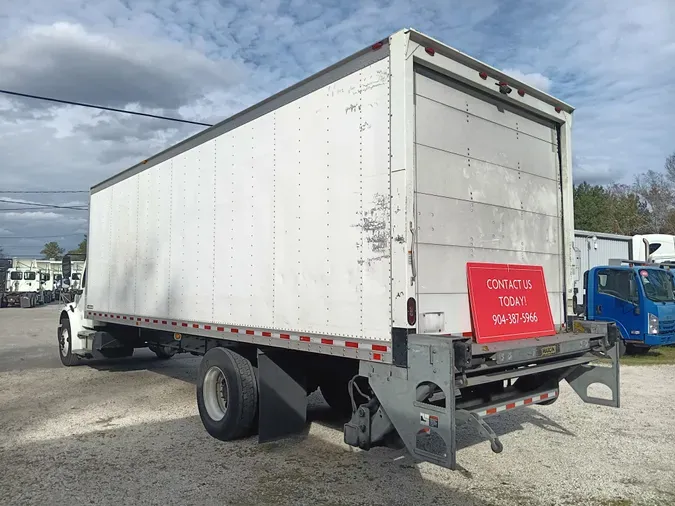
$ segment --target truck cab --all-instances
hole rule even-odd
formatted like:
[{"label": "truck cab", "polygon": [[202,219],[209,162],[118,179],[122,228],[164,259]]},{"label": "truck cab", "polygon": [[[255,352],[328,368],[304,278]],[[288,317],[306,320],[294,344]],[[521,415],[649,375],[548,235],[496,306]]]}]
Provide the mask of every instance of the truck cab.
[{"label": "truck cab", "polygon": [[34,269],[12,268],[7,270],[5,292],[6,305],[13,306],[32,307],[43,302],[42,293],[42,289],[39,271]]},{"label": "truck cab", "polygon": [[42,289],[45,302],[46,304],[54,300],[54,281],[52,276],[51,269],[47,268],[48,269],[40,269],[40,282]]},{"label": "truck cab", "polygon": [[584,317],[590,321],[604,321],[616,323],[623,342],[622,351],[632,353],[645,353],[652,347],[675,344],[675,278],[669,264],[656,264],[628,261],[610,261],[610,265],[593,267],[584,274]]}]

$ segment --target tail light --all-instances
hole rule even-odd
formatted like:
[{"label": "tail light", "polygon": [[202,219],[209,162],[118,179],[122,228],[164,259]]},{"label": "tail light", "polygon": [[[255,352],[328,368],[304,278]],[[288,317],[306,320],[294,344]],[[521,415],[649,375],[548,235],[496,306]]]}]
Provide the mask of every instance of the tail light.
[{"label": "tail light", "polygon": [[416,303],[415,298],[411,297],[407,301],[407,321],[410,326],[414,326],[416,323],[417,310],[416,307]]}]

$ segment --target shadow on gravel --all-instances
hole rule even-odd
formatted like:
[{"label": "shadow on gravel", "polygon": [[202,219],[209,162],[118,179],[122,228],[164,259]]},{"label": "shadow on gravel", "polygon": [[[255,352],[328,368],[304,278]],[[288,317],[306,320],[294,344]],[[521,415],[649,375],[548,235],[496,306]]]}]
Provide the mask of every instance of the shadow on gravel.
[{"label": "shadow on gravel", "polygon": [[[313,435],[303,439],[258,445],[254,438],[231,442],[221,442],[206,435],[198,416],[189,418],[96,430],[63,438],[29,442],[0,451],[0,466],[4,469],[0,484],[0,495],[6,505],[45,504],[109,504],[180,505],[227,504],[240,506],[321,505],[392,505],[435,504],[453,506],[485,506],[489,504],[457,489],[457,478],[453,478],[454,486],[424,480],[409,458],[394,461],[389,453],[380,451],[360,452]],[[527,499],[520,497],[514,497],[514,504],[528,504]]]},{"label": "shadow on gravel", "polygon": [[168,360],[162,360],[157,358],[153,353],[146,350],[136,350],[134,357],[118,359],[86,360],[82,361],[83,366],[106,372],[117,372],[121,373],[139,371],[147,371],[152,372],[183,381],[196,384],[197,376],[197,369],[200,361],[200,357],[196,357],[189,354],[179,354]]},{"label": "shadow on gravel", "polygon": [[[127,359],[92,361],[83,362],[88,366],[100,371],[120,373],[138,371],[148,371],[191,383],[196,384],[198,366],[200,358],[185,354],[176,356],[169,360],[159,360],[149,351],[146,356],[140,356]],[[525,407],[485,419],[499,437],[515,432],[524,430],[524,425],[534,425],[542,431],[542,437],[547,431],[572,437],[576,435],[538,410],[529,407]],[[303,434],[297,437],[306,437],[309,431],[309,424],[316,423],[331,429],[342,431],[344,424],[348,419],[331,410],[318,391],[309,396],[309,405],[307,415],[308,425]],[[457,446],[458,450],[476,445],[485,445],[485,452],[491,452],[489,442],[479,434],[473,426],[459,426],[457,430]],[[396,451],[383,449],[383,451]]]},{"label": "shadow on gravel", "polygon": [[[485,419],[488,424],[499,437],[515,432],[523,430],[525,425],[533,425],[542,431],[540,436],[545,437],[547,431],[572,437],[577,437],[575,434],[545,415],[535,409],[527,407],[521,407],[521,408],[505,413],[490,417]],[[484,444],[487,451],[491,451],[489,443],[486,439],[479,435],[475,428],[468,426],[460,426],[457,430],[457,445],[458,449],[466,448],[477,444]]]},{"label": "shadow on gravel", "polygon": [[0,373],[36,369],[52,369],[62,367],[62,365],[56,351],[56,344],[54,347],[40,346],[4,349],[0,353]]}]

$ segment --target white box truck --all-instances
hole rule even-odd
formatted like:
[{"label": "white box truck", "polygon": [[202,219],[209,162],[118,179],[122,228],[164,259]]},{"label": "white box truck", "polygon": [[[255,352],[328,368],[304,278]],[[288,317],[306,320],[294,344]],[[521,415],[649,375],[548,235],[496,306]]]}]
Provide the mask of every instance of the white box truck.
[{"label": "white box truck", "polygon": [[[60,315],[58,338],[63,364],[72,365],[82,358],[125,356],[146,345],[164,359],[179,351],[203,355],[198,375],[197,404],[206,431],[225,441],[257,431],[263,443],[304,429],[308,394],[319,388],[329,405],[351,416],[344,428],[345,443],[365,449],[400,438],[414,457],[454,469],[456,464],[455,426],[466,423],[481,431],[498,453],[503,447],[484,417],[519,406],[556,401],[563,378],[587,402],[619,407],[619,370],[615,329],[611,324],[576,322],[573,329],[564,328],[573,293],[573,221],[570,138],[572,107],[414,30],[402,30],[272,97],[100,183],[91,189],[87,263],[81,290]],[[542,265],[556,334],[484,344],[474,340],[465,266],[469,261]],[[609,386],[612,398],[596,399],[586,390],[593,382]],[[600,357],[609,360],[610,368],[590,365]],[[70,275],[66,257],[63,276]]]}]

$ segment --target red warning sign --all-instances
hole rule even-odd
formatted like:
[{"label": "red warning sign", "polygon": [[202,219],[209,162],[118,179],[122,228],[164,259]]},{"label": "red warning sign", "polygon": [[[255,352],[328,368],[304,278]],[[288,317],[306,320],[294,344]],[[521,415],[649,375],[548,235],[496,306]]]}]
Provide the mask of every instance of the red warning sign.
[{"label": "red warning sign", "polygon": [[541,266],[507,264],[467,263],[467,275],[473,331],[477,343],[485,343],[554,335],[556,333],[548,298],[543,270]]}]

